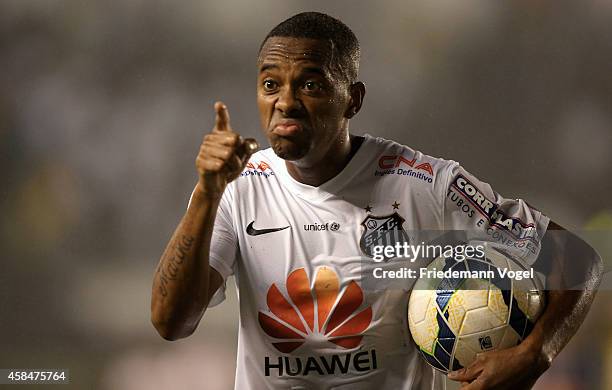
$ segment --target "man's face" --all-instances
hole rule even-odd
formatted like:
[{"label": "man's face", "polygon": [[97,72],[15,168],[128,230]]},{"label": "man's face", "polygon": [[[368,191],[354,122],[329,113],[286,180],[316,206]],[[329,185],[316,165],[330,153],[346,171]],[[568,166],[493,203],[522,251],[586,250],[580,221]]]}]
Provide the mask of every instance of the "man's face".
[{"label": "man's face", "polygon": [[274,151],[279,157],[307,166],[320,162],[334,143],[347,141],[348,118],[345,116],[350,99],[348,81],[342,77],[332,61],[334,53],[330,42],[303,38],[271,37],[263,46],[258,61],[257,103],[260,114],[261,125]]}]

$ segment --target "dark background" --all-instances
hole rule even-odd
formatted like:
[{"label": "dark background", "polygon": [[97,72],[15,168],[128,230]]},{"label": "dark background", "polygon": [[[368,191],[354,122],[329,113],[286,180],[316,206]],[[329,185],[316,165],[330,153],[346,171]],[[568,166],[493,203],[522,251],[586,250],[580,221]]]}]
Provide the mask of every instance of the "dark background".
[{"label": "dark background", "polygon": [[[299,11],[325,11],[347,23],[362,41],[361,78],[368,87],[363,110],[351,123],[351,131],[391,138],[431,155],[456,160],[506,197],[523,197],[570,230],[595,229],[609,233],[612,228],[612,70],[612,3],[603,0],[571,1],[466,1],[438,0],[374,2],[334,1],[77,1],[3,0],[0,4],[0,335],[0,368],[70,368],[74,388],[127,389],[225,389],[233,387],[237,316],[236,297],[231,291],[225,304],[208,312],[199,330],[189,339],[171,344],[160,339],[149,322],[149,295],[153,271],[166,242],[184,210],[196,178],[194,159],[203,134],[211,129],[214,117],[212,103],[220,98],[229,106],[234,130],[262,141],[255,103],[255,60],[260,41],[275,24]],[[587,322],[536,388],[577,389],[612,388],[612,313],[609,290],[600,293]],[[608,257],[612,239],[597,248]]]}]

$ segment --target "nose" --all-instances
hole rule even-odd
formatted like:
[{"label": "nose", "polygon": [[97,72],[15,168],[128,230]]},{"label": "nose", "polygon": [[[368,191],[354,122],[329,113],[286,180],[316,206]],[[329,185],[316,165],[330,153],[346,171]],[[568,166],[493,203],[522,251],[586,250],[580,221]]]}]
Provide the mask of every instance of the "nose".
[{"label": "nose", "polygon": [[293,117],[300,116],[303,111],[303,105],[300,99],[296,95],[294,88],[290,87],[285,87],[287,88],[282,88],[279,94],[278,99],[276,102],[275,107],[278,110],[286,117]]}]

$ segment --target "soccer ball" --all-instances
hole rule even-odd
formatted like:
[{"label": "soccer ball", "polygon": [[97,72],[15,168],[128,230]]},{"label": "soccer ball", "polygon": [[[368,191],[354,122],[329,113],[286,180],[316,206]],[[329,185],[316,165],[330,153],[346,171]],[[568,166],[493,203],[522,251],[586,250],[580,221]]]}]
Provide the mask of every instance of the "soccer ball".
[{"label": "soccer ball", "polygon": [[[512,347],[520,343],[531,331],[536,321],[544,309],[544,296],[536,281],[531,278],[510,278],[508,273],[500,277],[500,271],[509,270],[522,272],[526,269],[510,257],[492,248],[486,247],[484,259],[468,258],[460,261],[442,256],[435,259],[427,268],[429,273],[417,280],[410,296],[408,307],[408,323],[411,334],[425,360],[435,368],[445,373],[469,366],[476,358],[476,354],[481,352]],[[465,271],[454,275],[433,275],[434,271]]]}]

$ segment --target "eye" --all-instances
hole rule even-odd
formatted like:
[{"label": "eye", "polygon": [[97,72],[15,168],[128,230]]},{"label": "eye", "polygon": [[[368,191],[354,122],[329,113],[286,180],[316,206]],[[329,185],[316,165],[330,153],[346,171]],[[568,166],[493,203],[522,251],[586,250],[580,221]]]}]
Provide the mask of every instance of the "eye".
[{"label": "eye", "polygon": [[267,79],[263,81],[262,86],[263,84],[263,89],[268,92],[275,90],[277,88],[277,84],[274,80],[268,79]]},{"label": "eye", "polygon": [[322,86],[321,85],[320,83],[313,81],[308,81],[304,84],[304,88],[306,91],[310,91],[312,92],[320,90]]}]

